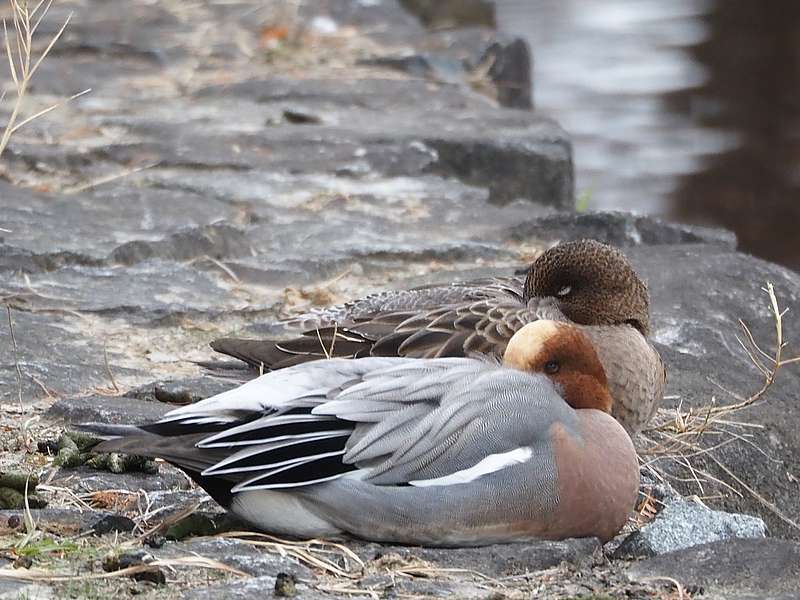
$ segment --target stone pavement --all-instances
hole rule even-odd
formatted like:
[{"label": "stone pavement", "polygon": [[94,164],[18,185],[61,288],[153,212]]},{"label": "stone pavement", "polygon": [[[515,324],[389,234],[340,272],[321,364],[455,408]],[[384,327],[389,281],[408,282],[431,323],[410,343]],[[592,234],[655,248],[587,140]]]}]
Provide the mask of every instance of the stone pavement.
[{"label": "stone pavement", "polygon": [[[376,290],[514,272],[551,242],[590,236],[622,246],[651,285],[655,337],[671,371],[667,405],[703,406],[713,397],[730,401],[714,382],[746,395],[760,386],[760,375],[735,340],[741,317],[768,348],[774,328],[761,286],[771,280],[787,313],[785,339],[799,340],[800,276],[735,251],[735,240],[724,232],[666,224],[652,219],[620,214],[574,214],[571,153],[568,135],[555,123],[534,111],[500,107],[525,103],[507,92],[529,82],[505,80],[494,66],[521,56],[519,46],[480,28],[428,31],[394,2],[357,0],[302,3],[296,17],[285,2],[68,0],[56,2],[40,30],[52,34],[71,10],[73,22],[35,78],[29,101],[32,111],[89,87],[93,91],[21,129],[0,162],[0,296],[11,312],[16,349],[5,316],[0,319],[1,471],[35,465],[53,489],[41,492],[54,511],[77,511],[71,498],[118,488],[147,496],[151,510],[169,509],[201,499],[178,472],[163,466],[158,476],[53,469],[50,459],[32,451],[38,438],[56,435],[65,421],[147,418],[167,409],[157,399],[207,396],[231,383],[210,379],[192,362],[213,357],[207,342],[218,336],[275,333],[269,321],[316,306],[335,303]],[[593,540],[453,551],[393,548],[357,543],[349,545],[367,565],[352,582],[332,578],[303,562],[237,541],[211,539],[170,542],[152,553],[162,558],[198,554],[226,561],[258,578],[171,575],[168,590],[126,580],[84,589],[66,583],[28,588],[28,594],[152,594],[156,597],[260,597],[271,594],[279,571],[295,574],[300,597],[388,593],[470,597],[623,593],[639,597],[667,597],[670,583],[630,581],[625,561],[609,560]],[[753,424],[714,455],[779,508],[784,519],[748,493],[737,494],[707,478],[697,489],[691,472],[678,464],[661,465],[683,491],[708,497],[711,507],[760,515],[774,536],[799,537],[787,520],[799,520],[800,376],[796,365],[784,369],[764,402],[736,416]],[[764,552],[798,552],[794,542],[766,539]],[[637,578],[670,570],[648,561],[639,563]],[[72,557],[69,568],[85,574],[97,560]],[[725,474],[701,455],[695,464],[718,478]],[[20,587],[0,587],[0,597],[17,597]]]}]

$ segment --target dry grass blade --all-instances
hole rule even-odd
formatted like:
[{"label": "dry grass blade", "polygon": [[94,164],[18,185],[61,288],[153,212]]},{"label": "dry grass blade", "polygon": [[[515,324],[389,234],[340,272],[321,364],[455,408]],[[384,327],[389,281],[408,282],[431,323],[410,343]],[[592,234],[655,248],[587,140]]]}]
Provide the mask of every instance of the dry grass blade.
[{"label": "dry grass blade", "polygon": [[[116,181],[129,176],[152,168],[160,164],[160,161],[154,161],[138,166],[124,169],[120,172],[104,176],[73,187],[66,188],[62,191],[66,194],[76,194],[96,187],[108,183]],[[73,98],[80,96],[83,92],[74,96]],[[86,92],[91,91],[86,89]]]},{"label": "dry grass blade", "polygon": [[22,373],[19,362],[18,351],[18,347],[15,335],[10,305],[6,304],[7,316],[10,334],[10,336],[12,343],[17,382],[17,394],[20,411],[24,413],[24,407],[22,397]]},{"label": "dry grass blade", "polygon": [[768,500],[751,487],[746,484],[742,479],[737,476],[725,465],[715,457],[711,456],[711,460],[730,477],[741,486],[774,514],[783,521],[796,529],[800,530],[800,524],[784,514],[776,505]]},{"label": "dry grass blade", "polygon": [[401,568],[391,571],[393,572],[406,575],[412,577],[434,577],[466,574],[496,585],[500,587],[507,587],[502,582],[476,570],[459,568],[448,568],[433,566],[419,566],[417,567],[412,566],[405,568]]},{"label": "dry grass blade", "polygon": [[321,337],[319,327],[315,327],[316,334],[322,350],[327,360],[334,356],[333,352],[335,347],[336,340],[338,333],[338,323],[334,322],[333,328],[334,326],[331,342],[330,348],[326,348]]},{"label": "dry grass blade", "polygon": [[220,561],[202,556],[195,555],[190,556],[156,560],[146,566],[161,567],[179,567],[200,568],[210,570],[218,570],[234,574],[243,577],[251,577],[248,573],[235,568]]},{"label": "dry grass blade", "polygon": [[[364,565],[363,561],[351,550],[344,545],[322,540],[292,541],[282,539],[271,535],[254,532],[234,531],[219,534],[215,537],[231,538],[239,541],[271,550],[282,556],[290,556],[308,565],[340,577],[351,578],[357,578]],[[325,557],[327,555],[333,555],[343,559],[344,569]],[[348,558],[358,565],[358,570],[353,570],[347,568]]]},{"label": "dry grass blade", "polygon": [[5,150],[13,133],[33,120],[84,94],[87,90],[38,112],[18,122],[31,80],[36,72],[63,34],[72,18],[71,13],[56,33],[52,36],[44,49],[37,58],[33,56],[33,36],[52,5],[53,0],[40,0],[31,11],[26,0],[9,0],[13,19],[16,53],[12,47],[7,24],[3,19],[4,46],[9,66],[9,70],[16,92],[16,98],[10,115],[0,138],[0,157]]},{"label": "dry grass blade", "polygon": [[38,537],[38,530],[30,508],[29,499],[29,485],[30,477],[28,477],[25,482],[24,499],[24,523],[26,532],[23,538],[15,544],[15,549],[18,550],[25,547]]},{"label": "dry grass blade", "polygon": [[682,600],[687,597],[685,590],[681,583],[675,579],[671,577],[663,576],[654,576],[650,577],[646,577],[640,578],[640,581],[645,582],[649,581],[652,582],[656,582],[661,581],[669,583],[675,586],[678,593],[679,600]]},{"label": "dry grass blade", "polygon": [[232,269],[219,260],[210,256],[206,255],[201,258],[209,261],[216,266],[231,278],[237,284],[241,283],[240,279]]},{"label": "dry grass blade", "polygon": [[[367,596],[375,600],[379,600],[382,596],[380,592],[373,590],[343,586],[333,586],[313,585],[314,589],[338,596],[344,595],[353,596]],[[409,597],[398,594],[395,597]]]},{"label": "dry grass blade", "polygon": [[[752,363],[764,377],[757,391],[746,397],[715,384],[736,402],[718,403],[714,397],[706,406],[684,411],[680,402],[676,409],[659,411],[660,418],[646,433],[654,438],[649,446],[640,450],[640,456],[649,458],[644,464],[656,472],[655,463],[664,459],[679,465],[689,474],[688,479],[703,493],[703,482],[709,481],[717,483],[737,495],[749,494],[784,522],[800,530],[800,524],[788,517],[775,505],[733,473],[718,457],[714,456],[714,452],[734,442],[743,442],[753,447],[769,460],[775,460],[748,438],[751,434],[735,432],[761,427],[743,420],[734,420],[729,417],[763,400],[766,394],[773,385],[780,370],[787,365],[800,361],[800,356],[784,359],[783,351],[787,344],[783,334],[783,318],[788,310],[780,308],[773,285],[768,282],[763,290],[767,296],[769,309],[774,322],[775,338],[773,353],[768,353],[759,345],[746,323],[739,321],[744,336],[736,338]],[[691,460],[701,456],[706,457],[723,473],[719,478],[693,464]],[[688,481],[670,475],[673,480]]]},{"label": "dry grass blade", "polygon": [[54,0],[40,0],[39,2],[30,13],[32,17],[39,12],[40,8],[44,7],[36,22],[31,29],[31,35],[36,34],[35,33],[43,19],[46,15],[50,8]]},{"label": "dry grass blade", "polygon": [[190,504],[182,510],[175,513],[156,525],[142,533],[138,538],[130,543],[131,545],[138,544],[147,537],[158,532],[166,531],[170,526],[177,523],[197,511],[197,510],[202,503],[202,501]]},{"label": "dry grass blade", "polygon": [[29,78],[33,76],[35,72],[52,49],[55,44],[60,38],[71,20],[72,14],[70,13],[61,27],[55,35],[51,39],[48,45],[29,71],[28,76]]},{"label": "dry grass blade", "polygon": [[39,111],[28,117],[14,126],[11,131],[12,135],[18,130],[32,121],[64,105],[69,102],[90,92],[91,92],[91,87],[84,90],[73,95],[46,108]]},{"label": "dry grass blade", "polygon": [[120,394],[120,389],[116,382],[108,360],[107,345],[106,341],[104,339],[103,351],[104,365],[106,372],[109,377],[113,389],[115,393]]},{"label": "dry grass blade", "polygon": [[187,556],[170,559],[158,560],[145,564],[128,567],[115,571],[99,573],[91,573],[76,575],[54,573],[39,569],[0,569],[0,580],[5,579],[11,580],[61,582],[69,581],[107,579],[132,576],[140,573],[151,572],[160,567],[172,568],[177,567],[198,568],[222,571],[249,578],[249,574],[216,560],[199,556]]},{"label": "dry grass blade", "polygon": [[19,80],[17,76],[16,69],[12,52],[10,45],[8,34],[7,25],[5,20],[3,20],[4,39],[5,43],[6,54],[9,62],[9,68],[12,79],[14,83],[19,90]]}]

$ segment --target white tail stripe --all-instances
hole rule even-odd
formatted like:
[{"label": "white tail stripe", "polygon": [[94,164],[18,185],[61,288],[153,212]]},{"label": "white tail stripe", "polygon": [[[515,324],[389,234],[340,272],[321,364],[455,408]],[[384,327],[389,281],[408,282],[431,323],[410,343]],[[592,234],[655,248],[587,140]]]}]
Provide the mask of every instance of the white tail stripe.
[{"label": "white tail stripe", "polygon": [[292,446],[312,442],[322,441],[337,437],[349,436],[353,431],[349,429],[342,429],[318,434],[314,437],[300,438],[292,438],[273,443],[267,443],[239,451],[203,471],[200,475],[207,476],[252,471],[263,471],[296,462],[306,460],[310,456],[302,455],[276,463],[263,462],[259,464],[242,467],[229,467],[229,465],[237,463],[257,455],[279,450]]},{"label": "white tail stripe", "polygon": [[468,483],[476,480],[483,476],[496,472],[511,466],[527,462],[534,455],[530,446],[516,448],[508,452],[489,455],[473,466],[442,477],[432,479],[409,481],[410,485],[417,487],[444,486]]},{"label": "white tail stripe", "polygon": [[287,470],[296,468],[321,459],[336,456],[340,456],[344,454],[346,450],[342,450],[319,454],[303,458],[290,464],[272,469],[240,483],[232,487],[231,492],[236,493],[243,491],[258,489],[269,489],[281,487],[295,487],[304,485],[308,485],[340,476],[342,474],[338,473],[328,478],[308,480],[295,483],[285,484],[258,484],[258,482],[269,478]]}]

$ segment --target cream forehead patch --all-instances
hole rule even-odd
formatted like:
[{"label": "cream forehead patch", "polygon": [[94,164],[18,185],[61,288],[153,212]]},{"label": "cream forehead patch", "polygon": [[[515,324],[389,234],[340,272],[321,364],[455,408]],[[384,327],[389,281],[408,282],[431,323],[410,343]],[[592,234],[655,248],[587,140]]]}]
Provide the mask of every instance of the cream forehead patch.
[{"label": "cream forehead patch", "polygon": [[550,320],[537,320],[524,326],[512,336],[508,343],[504,357],[504,362],[513,365],[521,365],[542,352],[545,342],[557,334],[560,326],[558,322]]}]

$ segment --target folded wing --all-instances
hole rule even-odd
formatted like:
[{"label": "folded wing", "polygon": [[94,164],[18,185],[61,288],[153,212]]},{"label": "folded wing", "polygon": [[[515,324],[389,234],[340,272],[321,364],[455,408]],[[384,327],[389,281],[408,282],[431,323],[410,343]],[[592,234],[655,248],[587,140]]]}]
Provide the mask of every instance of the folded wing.
[{"label": "folded wing", "polygon": [[211,478],[226,481],[232,493],[249,490],[296,488],[347,476],[362,479],[377,485],[442,485],[476,477],[528,459],[547,443],[548,429],[554,420],[568,422],[575,417],[547,378],[472,359],[456,358],[433,360],[420,359],[370,358],[357,361],[335,359],[302,365],[265,375],[231,391],[167,414],[162,420],[142,428],[141,434],[109,440],[100,449],[105,451],[118,450],[161,457],[205,480]]},{"label": "folded wing", "polygon": [[430,286],[394,292],[385,292],[343,305],[313,312],[285,323],[303,328],[303,335],[285,341],[224,338],[212,342],[213,349],[241,360],[253,366],[274,370],[330,356],[353,358],[372,356],[397,356],[425,358],[466,356],[473,352],[502,356],[505,345],[514,332],[535,317],[522,300],[522,280],[511,278],[481,280],[444,286]]}]

